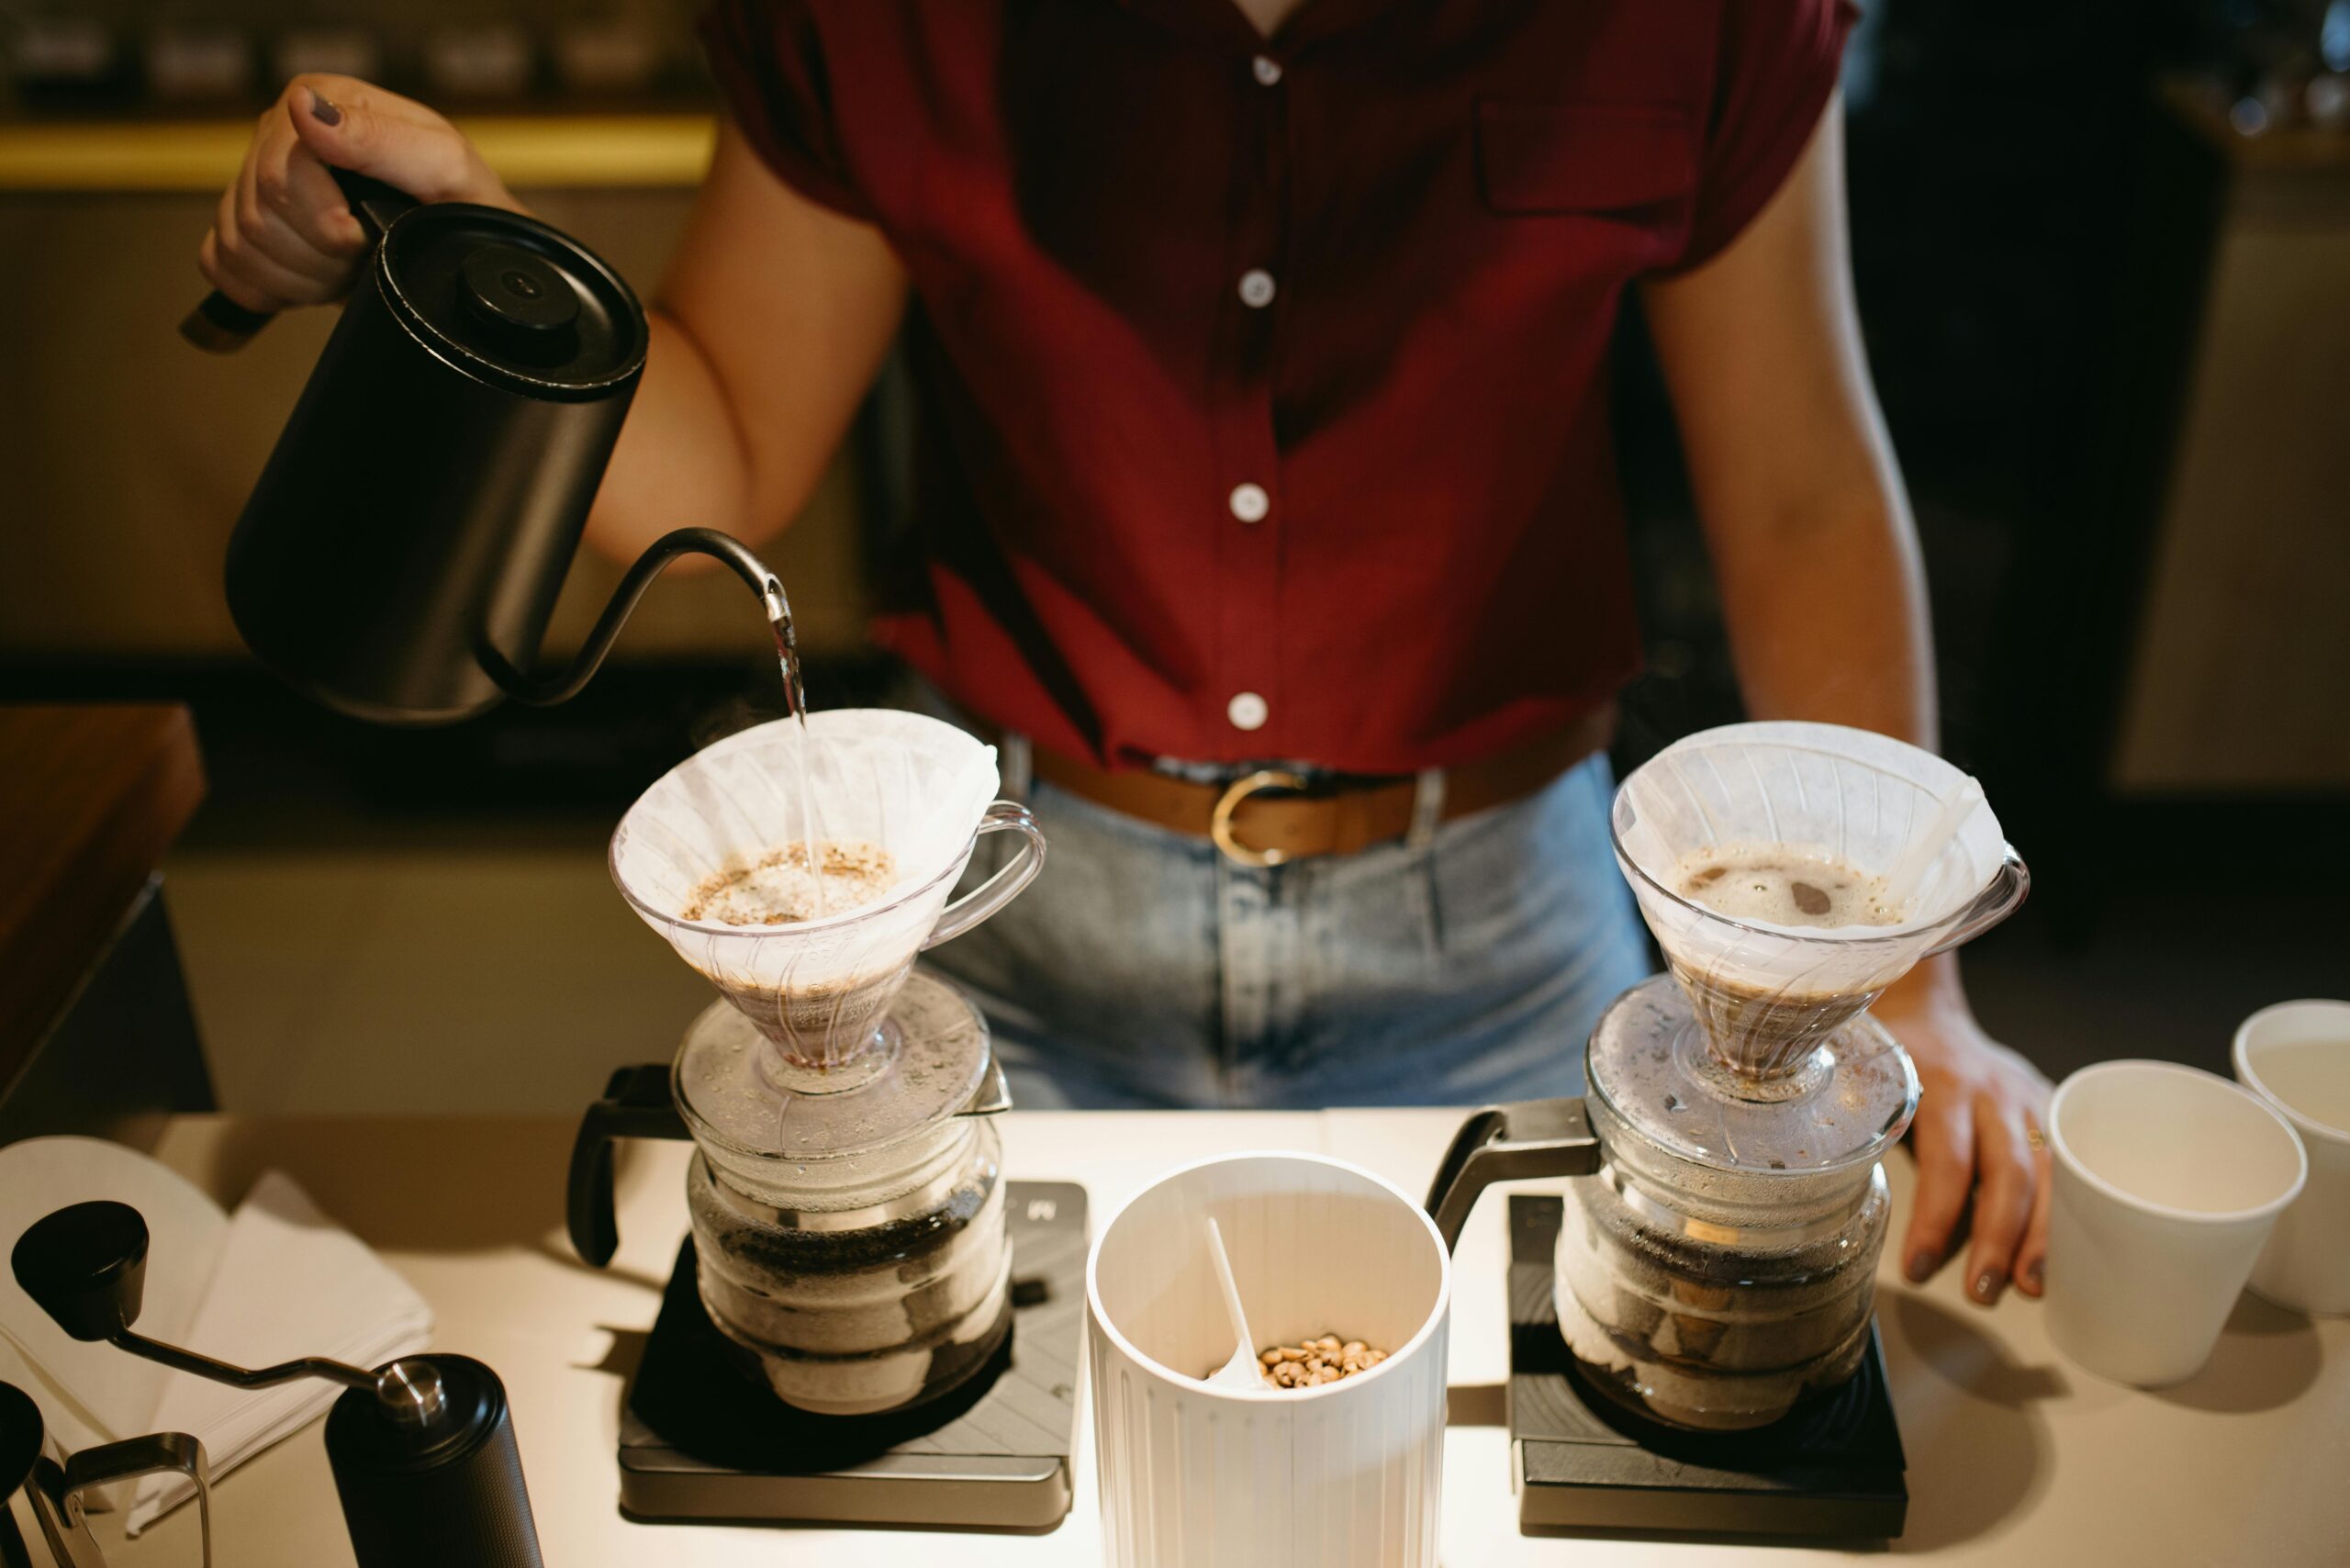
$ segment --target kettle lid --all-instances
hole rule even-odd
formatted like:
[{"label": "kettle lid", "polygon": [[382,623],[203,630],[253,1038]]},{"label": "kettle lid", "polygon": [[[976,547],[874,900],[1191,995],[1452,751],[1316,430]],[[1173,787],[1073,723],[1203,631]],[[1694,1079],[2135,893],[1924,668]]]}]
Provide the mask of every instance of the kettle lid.
[{"label": "kettle lid", "polygon": [[382,294],[404,326],[441,357],[477,379],[535,398],[563,401],[596,399],[632,381],[643,364],[649,334],[643,308],[623,279],[586,247],[539,220],[497,208],[454,202],[414,207],[392,223],[375,256],[374,275]]}]

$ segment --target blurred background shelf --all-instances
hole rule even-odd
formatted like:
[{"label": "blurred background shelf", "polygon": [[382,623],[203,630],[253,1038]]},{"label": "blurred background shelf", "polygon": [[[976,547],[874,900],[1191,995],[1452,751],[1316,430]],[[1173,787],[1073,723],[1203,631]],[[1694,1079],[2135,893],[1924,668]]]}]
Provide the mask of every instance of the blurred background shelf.
[{"label": "blurred background shelf", "polygon": [[[32,119],[0,123],[0,193],[202,193],[215,197],[236,174],[254,126],[250,115],[230,118],[136,120]],[[455,121],[512,187],[541,189],[689,189],[699,184],[714,143],[715,123],[708,113],[462,115]]]}]

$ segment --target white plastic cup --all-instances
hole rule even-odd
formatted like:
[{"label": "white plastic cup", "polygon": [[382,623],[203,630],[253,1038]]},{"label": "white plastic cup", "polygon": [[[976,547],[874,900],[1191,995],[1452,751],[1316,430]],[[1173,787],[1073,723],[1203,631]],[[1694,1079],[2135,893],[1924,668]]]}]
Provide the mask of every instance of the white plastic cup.
[{"label": "white plastic cup", "polygon": [[[1449,1256],[1433,1223],[1412,1197],[1366,1170],[1325,1157],[1270,1152],[1222,1158],[1176,1170],[1145,1191],[1105,1226],[1088,1263],[1089,1354],[1106,1562],[1113,1568],[1436,1568],[1438,1550],[1449,1309]],[[1227,1389],[1204,1383],[1235,1349],[1204,1234],[1206,1218],[1217,1220],[1252,1331],[1270,1345],[1332,1333],[1391,1352],[1371,1371],[1307,1390]]]},{"label": "white plastic cup", "polygon": [[2172,1063],[2124,1059],[2094,1065],[2067,1077],[2053,1096],[2048,1128],[2053,1171],[2045,1299],[2051,1341],[2070,1360],[2100,1376],[2140,1387],[2162,1387],[2191,1377],[2207,1360],[2276,1218],[2302,1189],[2308,1163],[2291,1125],[2260,1097],[2218,1076]]},{"label": "white plastic cup", "polygon": [[2318,1315],[2350,1315],[2350,1001],[2306,1000],[2277,1003],[2253,1014],[2236,1030],[2232,1053],[2236,1080],[2280,1110],[2300,1137],[2309,1162],[2308,1181],[2301,1193],[2280,1215],[2250,1277],[2250,1287],[2262,1297],[2289,1309]]}]

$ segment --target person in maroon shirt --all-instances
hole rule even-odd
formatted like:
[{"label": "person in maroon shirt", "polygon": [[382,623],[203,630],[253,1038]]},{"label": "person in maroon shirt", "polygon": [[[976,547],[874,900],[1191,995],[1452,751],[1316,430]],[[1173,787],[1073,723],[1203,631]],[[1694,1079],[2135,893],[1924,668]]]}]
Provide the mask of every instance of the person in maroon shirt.
[{"label": "person in maroon shirt", "polygon": [[[1671,389],[1748,706],[1756,716],[1836,721],[1933,744],[1933,678],[1918,548],[1863,358],[1847,267],[1836,73],[1850,10],[1829,0],[1123,0],[890,4],[878,0],[718,0],[702,29],[729,109],[699,201],[655,304],[650,363],[589,527],[621,556],[684,521],[769,536],[808,497],[892,342],[907,342],[922,398],[918,549],[880,632],[956,712],[1002,745],[1013,789],[1031,788],[1055,847],[1050,873],[992,924],[936,954],[979,992],[1016,1068],[1043,1068],[1075,1103],[1454,1101],[1571,1089],[1583,1034],[1647,961],[1605,837],[1611,700],[1639,660],[1605,366],[1621,301],[1636,288]],[[267,310],[338,297],[363,241],[325,166],[357,168],[428,199],[520,206],[464,138],[431,110],[362,82],[302,77],[264,118],[199,257],[204,274],[239,303]],[[2045,1080],[1975,1025],[1947,957],[1926,963],[1877,1007],[1919,1060],[1920,1187],[1904,1256],[1913,1279],[1938,1269],[1971,1213],[1970,1294],[2038,1293],[2046,1210]]]}]

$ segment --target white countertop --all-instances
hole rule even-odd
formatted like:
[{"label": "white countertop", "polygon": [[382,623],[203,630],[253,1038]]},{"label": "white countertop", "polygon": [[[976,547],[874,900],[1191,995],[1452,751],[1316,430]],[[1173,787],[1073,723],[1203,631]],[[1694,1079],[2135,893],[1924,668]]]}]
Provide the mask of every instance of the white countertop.
[{"label": "white countertop", "polygon": [[[690,1562],[698,1565],[1057,1565],[1101,1562],[1089,1434],[1080,1432],[1075,1509],[1058,1530],[1042,1537],[632,1524],[618,1512],[614,1449],[621,1395],[684,1226],[684,1144],[627,1145],[620,1173],[621,1249],[609,1271],[586,1270],[572,1255],[561,1223],[570,1121],[464,1119],[271,1120],[207,1115],[176,1121],[157,1152],[218,1198],[233,1202],[263,1168],[282,1168],[408,1279],[438,1313],[437,1345],[487,1360],[507,1381],[546,1561],[559,1568]],[[2036,1304],[2014,1295],[1988,1312],[1964,1303],[1955,1269],[1921,1290],[1898,1280],[1893,1263],[1912,1181],[1906,1156],[1888,1165],[1897,1217],[1880,1278],[1878,1311],[1912,1492],[1907,1533],[1892,1549],[1953,1563],[2350,1565],[2350,1319],[2306,1320],[2245,1297],[2206,1370],[2184,1386],[2148,1394],[2112,1385],[2065,1363],[2050,1349]],[[1008,1172],[1018,1179],[1077,1179],[1090,1190],[1094,1227],[1161,1170],[1215,1152],[1270,1148],[1327,1151],[1421,1192],[1460,1114],[1436,1110],[1270,1114],[1012,1114],[1002,1122]],[[1606,1538],[1530,1539],[1518,1535],[1505,1428],[1456,1426],[1447,1439],[1443,1559],[1456,1568],[1718,1562],[1741,1552],[1776,1568],[1831,1558],[1828,1551]],[[215,1498],[216,1560],[229,1568],[341,1568],[351,1561],[318,1423],[223,1479]],[[1499,1414],[1506,1367],[1502,1192],[1483,1200],[1459,1249],[1450,1383],[1490,1390],[1454,1403]],[[194,1563],[194,1510],[184,1508],[134,1542],[118,1541],[119,1515],[98,1525],[117,1568]]]}]

